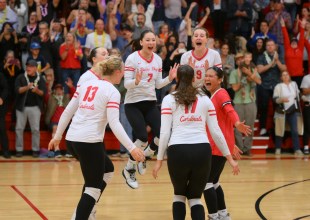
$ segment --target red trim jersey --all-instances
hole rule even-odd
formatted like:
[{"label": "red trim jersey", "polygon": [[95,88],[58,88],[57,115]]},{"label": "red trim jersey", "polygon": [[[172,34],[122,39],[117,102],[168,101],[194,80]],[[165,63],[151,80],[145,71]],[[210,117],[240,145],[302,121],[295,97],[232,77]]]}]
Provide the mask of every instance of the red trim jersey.
[{"label": "red trim jersey", "polygon": [[182,144],[210,143],[205,128],[207,124],[213,138],[222,151],[224,155],[230,155],[229,150],[224,137],[218,125],[217,116],[215,109],[210,99],[206,96],[197,95],[197,99],[191,106],[187,107],[176,103],[175,98],[173,94],[168,94],[163,100],[161,110],[161,125],[159,147],[157,159],[159,160],[163,160],[167,147],[171,145]]},{"label": "red trim jersey", "polygon": [[203,86],[205,75],[206,74],[205,65],[206,60],[208,60],[209,66],[209,67],[216,66],[220,68],[222,68],[222,63],[220,55],[216,50],[211,49],[207,49],[205,54],[201,57],[199,58],[194,55],[194,51],[192,50],[186,52],[181,56],[181,60],[180,64],[182,65],[190,63],[189,62],[189,58],[192,57],[192,62],[195,62],[195,69],[194,67],[195,73],[195,80],[193,85],[197,88]]},{"label": "red trim jersey", "polygon": [[111,129],[120,142],[131,152],[135,147],[134,145],[127,135],[119,121],[119,116],[120,94],[113,84],[107,81],[95,79],[95,80],[86,81],[78,88],[70,102],[63,113],[61,117],[55,137],[56,139],[60,140],[63,133],[72,118],[72,121],[66,136],[66,140],[78,142],[91,143],[102,142],[107,124],[109,123]]},{"label": "red trim jersey", "polygon": [[[239,117],[235,111],[232,105],[231,100],[226,90],[222,88],[218,90],[212,95],[211,100],[215,108],[217,114],[219,126],[226,140],[228,146],[231,153],[233,152],[235,143],[234,132],[234,125],[238,120],[239,122]],[[220,149],[218,148],[222,148],[216,144],[213,139],[210,132],[209,128],[207,126],[207,132],[212,150],[212,155],[214,155],[223,156]]]},{"label": "red trim jersey", "polygon": [[[130,103],[134,103],[147,100],[156,100],[155,88],[159,89],[165,86],[170,83],[169,77],[162,79],[162,60],[157,54],[153,53],[151,59],[147,60],[141,56],[140,51],[136,51],[128,56],[125,63],[124,85],[127,90],[125,97],[125,104]],[[135,86],[136,73],[142,71],[142,78],[139,84]]]},{"label": "red trim jersey", "polygon": [[84,74],[83,73],[79,79],[78,84],[77,82],[77,87],[80,87],[84,82],[97,79],[100,79],[98,75],[91,69],[87,70]]}]

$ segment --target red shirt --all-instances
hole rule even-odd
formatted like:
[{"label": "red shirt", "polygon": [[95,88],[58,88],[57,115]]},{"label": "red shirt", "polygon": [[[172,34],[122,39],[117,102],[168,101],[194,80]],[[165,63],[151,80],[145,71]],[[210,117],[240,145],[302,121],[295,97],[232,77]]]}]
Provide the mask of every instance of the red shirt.
[{"label": "red shirt", "polygon": [[298,47],[296,48],[292,48],[290,44],[290,41],[286,27],[282,27],[282,31],[284,40],[285,58],[285,63],[287,67],[288,73],[289,71],[290,76],[303,76],[303,58],[304,40],[304,28],[300,28],[300,38],[298,42]]},{"label": "red shirt", "polygon": [[75,52],[75,49],[73,45],[70,45],[69,47],[65,44],[62,44],[59,49],[59,54],[61,55],[66,51],[67,47],[68,47],[68,54],[66,58],[66,59],[60,61],[60,64],[61,68],[66,69],[79,69],[81,68],[81,64],[79,59]]},{"label": "red shirt", "polygon": [[305,46],[307,50],[308,56],[308,70],[304,70],[306,71],[304,72],[308,71],[308,74],[310,74],[310,43],[306,38],[304,41]]},{"label": "red shirt", "polygon": [[[231,155],[233,152],[235,143],[234,132],[234,125],[238,120],[239,122],[239,117],[235,111],[231,103],[231,100],[226,90],[222,88],[218,90],[212,95],[211,100],[215,108],[217,116],[219,127],[220,127],[228,145]],[[207,132],[210,143],[212,150],[212,155],[214,155],[223,156],[221,152],[217,147],[207,127]]]},{"label": "red shirt", "polygon": [[62,114],[65,109],[63,106],[57,106],[53,115],[51,119],[51,122],[54,123],[58,123]]}]

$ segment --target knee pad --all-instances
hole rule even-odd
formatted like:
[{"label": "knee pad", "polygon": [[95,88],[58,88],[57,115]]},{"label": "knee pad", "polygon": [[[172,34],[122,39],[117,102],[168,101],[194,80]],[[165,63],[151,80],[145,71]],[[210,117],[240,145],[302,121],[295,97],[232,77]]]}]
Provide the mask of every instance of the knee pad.
[{"label": "knee pad", "polygon": [[186,199],[186,197],[181,195],[174,195],[173,203],[174,202],[180,202],[185,203]]},{"label": "knee pad", "polygon": [[109,173],[104,173],[103,179],[106,184],[110,183],[110,182],[112,179],[114,175],[114,172],[107,172]]},{"label": "knee pad", "polygon": [[140,141],[142,140],[137,139],[134,143],[135,146],[145,148],[148,144],[147,140],[146,142]]},{"label": "knee pad", "polygon": [[155,137],[154,140],[155,145],[159,146],[159,138],[157,137]]},{"label": "knee pad", "polygon": [[85,189],[84,193],[89,195],[94,198],[96,202],[97,202],[101,194],[101,190],[97,188],[89,187],[85,187]]},{"label": "knee pad", "polygon": [[212,183],[207,183],[204,190],[207,190],[215,186],[214,185],[213,183]]},{"label": "knee pad", "polygon": [[220,185],[220,183],[218,182],[214,184],[214,188],[217,189]]},{"label": "knee pad", "polygon": [[198,198],[194,199],[189,199],[188,202],[190,208],[196,205],[202,205],[202,203],[200,199]]}]

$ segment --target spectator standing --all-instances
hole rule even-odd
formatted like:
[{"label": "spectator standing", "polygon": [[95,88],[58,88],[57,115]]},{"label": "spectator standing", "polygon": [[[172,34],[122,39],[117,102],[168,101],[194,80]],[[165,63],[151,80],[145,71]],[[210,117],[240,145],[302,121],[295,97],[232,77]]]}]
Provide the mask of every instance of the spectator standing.
[{"label": "spectator standing", "polygon": [[154,12],[152,17],[152,21],[154,29],[155,34],[159,34],[159,27],[164,23],[165,19],[165,15],[164,0],[155,0],[154,5],[155,7]]},{"label": "spectator standing", "polygon": [[16,117],[15,100],[16,96],[15,91],[15,83],[16,79],[21,72],[22,68],[21,67],[20,61],[16,58],[15,59],[15,55],[14,51],[10,50],[8,50],[6,56],[4,60],[4,64],[0,68],[0,72],[4,75],[7,86],[8,92],[6,103],[7,110],[5,111],[11,113],[11,123],[10,128],[13,129],[16,121]]},{"label": "spectator standing", "polygon": [[28,21],[24,18],[27,18],[28,10],[26,7],[26,5],[20,0],[9,0],[8,2],[10,7],[15,13],[17,16],[17,18],[18,22],[16,31],[19,33],[21,32],[22,28],[26,25],[26,21]]},{"label": "spectator standing", "polygon": [[[70,100],[69,97],[64,94],[64,90],[62,85],[60,84],[56,84],[54,88],[54,90],[53,94],[49,97],[46,110],[45,117],[45,122],[52,132],[52,137],[53,139],[56,132],[60,118],[63,112],[68,104]],[[54,146],[55,152],[54,154],[55,158],[59,158],[62,156],[60,150],[59,145],[55,145],[57,146]]]},{"label": "spectator standing", "polygon": [[286,28],[285,23],[283,18],[280,18],[280,21],[282,29],[284,41],[285,59],[285,63],[287,67],[287,70],[290,74],[291,79],[297,83],[297,84],[299,88],[304,74],[303,67],[303,62],[304,42],[305,38],[304,33],[304,29],[306,24],[306,20],[304,18],[301,23],[300,33],[300,37],[299,41],[297,38],[292,38],[290,42],[288,33]]},{"label": "spectator standing", "polygon": [[275,35],[270,33],[269,30],[269,25],[267,21],[265,20],[264,20],[260,22],[260,31],[259,33],[255,33],[254,28],[253,26],[252,31],[250,38],[249,42],[248,40],[248,44],[251,48],[255,47],[255,44],[258,39],[263,39],[265,42],[268,39],[273,39],[275,43],[276,42],[277,42],[276,36]]},{"label": "spectator standing", "polygon": [[134,15],[135,14],[133,18],[134,21],[136,26],[138,26],[137,19],[137,15],[138,13],[146,15],[145,16],[145,26],[151,30],[153,30],[154,29],[152,21],[152,17],[155,9],[155,5],[154,4],[155,0],[151,0],[147,8],[147,10],[145,10],[143,3],[145,1],[140,1],[138,0],[138,3],[136,0],[132,0],[131,11]]},{"label": "spectator standing", "polygon": [[259,99],[260,106],[260,115],[259,119],[260,127],[260,135],[267,135],[266,125],[270,98],[272,100],[274,87],[280,82],[280,78],[281,72],[286,70],[285,64],[280,60],[277,52],[277,48],[275,43],[272,39],[268,39],[266,43],[266,50],[262,55],[258,57],[257,62],[257,70],[261,77],[262,83],[258,88],[258,92],[260,100]]},{"label": "spectator standing", "polygon": [[[67,33],[66,39],[64,43],[60,46],[59,50],[59,54],[61,59],[60,64],[63,82],[67,82],[67,78],[71,78],[72,82],[73,80],[73,85],[76,87],[80,77],[81,62],[79,61],[82,59],[83,55],[82,49],[79,42],[76,39],[74,34],[72,33]],[[67,85],[65,83],[64,86],[64,91],[66,95],[69,94],[69,90]]]},{"label": "spectator standing", "polygon": [[135,25],[133,18],[134,14],[129,15],[128,18],[128,23],[133,29],[133,40],[135,40],[140,39],[141,33],[147,30],[151,30],[151,29],[145,26],[145,22],[146,16],[144,14],[138,13],[137,14],[137,25]]},{"label": "spectator standing", "polygon": [[52,20],[50,27],[50,38],[52,50],[51,49],[53,60],[53,66],[55,79],[57,83],[63,84],[61,72],[60,67],[60,61],[61,59],[59,54],[59,50],[62,43],[64,43],[68,31],[66,26],[65,19],[63,18],[61,19],[56,19]]},{"label": "spectator standing", "polygon": [[187,8],[187,2],[184,0],[164,0],[165,14],[166,18],[166,22],[169,26],[169,29],[173,32],[177,33],[182,20],[181,21],[182,15],[182,7],[185,8]]},{"label": "spectator standing", "polygon": [[16,125],[16,157],[22,157],[23,155],[24,144],[23,135],[27,120],[29,120],[32,136],[32,157],[39,157],[40,143],[40,122],[41,110],[43,106],[43,98],[46,91],[46,86],[45,81],[41,75],[37,71],[37,64],[36,60],[27,60],[25,74],[22,74],[17,77],[15,85],[16,99],[16,114],[17,118]]},{"label": "spectator standing", "polygon": [[9,150],[9,145],[8,138],[6,130],[6,121],[5,117],[7,112],[7,99],[8,93],[9,93],[7,84],[4,76],[0,71],[0,145],[2,149],[2,153],[4,158],[8,159],[12,157],[11,156]]},{"label": "spectator standing", "polygon": [[80,0],[79,3],[79,9],[76,9],[71,10],[71,11],[66,21],[67,24],[70,25],[73,23],[78,16],[79,10],[81,8],[83,8],[86,12],[86,21],[88,21],[94,23],[95,20],[94,19],[91,13],[88,12],[89,4],[89,0]]},{"label": "spectator standing", "polygon": [[13,28],[16,30],[17,30],[18,20],[17,14],[7,5],[7,1],[5,0],[0,0],[0,30],[3,29],[3,25],[4,23],[8,23],[13,24]]},{"label": "spectator standing", "polygon": [[302,92],[302,99],[304,102],[303,111],[304,129],[303,139],[304,149],[304,154],[309,154],[309,145],[310,127],[310,74],[308,74],[303,77],[300,88],[301,88]]},{"label": "spectator standing", "polygon": [[36,38],[37,38],[39,34],[39,28],[37,15],[38,14],[34,11],[30,13],[29,18],[28,24],[22,28],[22,31],[19,38],[19,43],[21,52],[21,56],[22,66],[24,70],[26,66],[25,64],[29,55],[28,53],[30,48],[30,45],[33,40],[31,39]]},{"label": "spectator standing", "polygon": [[104,27],[104,21],[101,19],[97,19],[96,23],[95,24],[95,30],[94,32],[87,35],[85,46],[85,52],[86,56],[89,56],[90,51],[94,48],[97,47],[103,47],[107,49],[111,49],[112,48],[112,44],[111,40],[110,35],[105,32]]},{"label": "spectator standing", "polygon": [[[229,78],[229,84],[231,84],[233,91],[234,89],[235,95],[233,101],[235,105],[234,107],[239,116],[240,120],[249,126],[253,131],[255,120],[257,115],[256,96],[256,85],[261,83],[261,79],[256,67],[251,65],[252,57],[252,53],[246,53],[245,55],[238,53],[235,57],[238,68],[232,71]],[[236,128],[235,130],[236,145],[243,151],[245,155],[251,156],[251,148],[253,144],[253,133],[245,137],[244,142],[241,134]]]},{"label": "spectator standing", "polygon": [[38,3],[35,5],[41,9],[38,12],[37,10],[38,16],[39,17],[41,17],[40,21],[44,21],[48,24],[54,19],[57,17],[57,10],[59,9],[58,5],[59,7],[60,0],[38,0]]},{"label": "spectator standing", "polygon": [[274,10],[269,12],[266,16],[265,18],[269,23],[269,27],[270,33],[274,34],[276,36],[278,48],[278,51],[281,62],[285,61],[284,60],[284,42],[280,20],[281,16],[285,21],[285,25],[290,31],[292,27],[292,23],[290,14],[284,10],[284,8],[283,3],[279,0],[275,0],[274,3]]},{"label": "spectator standing", "polygon": [[289,125],[292,138],[292,142],[295,155],[303,155],[302,151],[300,150],[300,146],[298,134],[302,135],[304,129],[299,129],[297,117],[297,109],[302,110],[299,107],[299,91],[296,82],[290,80],[290,74],[286,71],[281,72],[281,83],[277,84],[274,89],[273,98],[278,105],[282,103],[282,106],[278,108],[280,110],[275,111],[274,117],[275,123],[275,139],[276,155],[281,154],[282,138],[284,136],[285,128],[285,124],[288,123]]},{"label": "spectator standing", "polygon": [[250,3],[244,0],[236,0],[230,5],[227,17],[230,21],[230,32],[231,32],[238,36],[241,36],[247,39],[250,36],[252,27],[252,22],[251,24],[253,14],[252,11],[252,7]]},{"label": "spectator standing", "polygon": [[227,14],[229,6],[229,1],[227,0],[210,0],[209,3],[210,12],[213,24],[214,30],[214,36],[215,38],[223,40],[225,36],[225,23],[227,18]]},{"label": "spectator standing", "polygon": [[[0,54],[0,61],[2,62],[4,59],[8,50],[13,50],[17,55],[18,49],[18,40],[16,30],[14,29],[12,24],[8,22],[4,22],[6,23],[3,23],[2,28],[0,32],[0,49],[1,47]],[[1,6],[1,2],[0,4]]]},{"label": "spectator standing", "polygon": [[40,53],[41,46],[40,44],[36,42],[32,42],[30,46],[30,54],[28,58],[27,57],[27,61],[31,59],[37,61],[37,67],[36,71],[40,74],[45,72],[46,70],[50,68],[50,64],[46,61],[45,57],[43,57]]}]

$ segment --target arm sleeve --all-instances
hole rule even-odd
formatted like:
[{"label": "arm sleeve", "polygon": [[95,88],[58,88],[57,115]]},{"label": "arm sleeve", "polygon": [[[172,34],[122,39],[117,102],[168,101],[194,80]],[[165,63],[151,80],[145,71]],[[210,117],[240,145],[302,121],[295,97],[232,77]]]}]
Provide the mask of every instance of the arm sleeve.
[{"label": "arm sleeve", "polygon": [[135,82],[135,72],[136,70],[135,65],[131,58],[133,57],[131,56],[129,56],[126,61],[125,64],[124,82],[124,85],[126,89],[130,89],[136,87]]},{"label": "arm sleeve", "polygon": [[282,31],[284,42],[284,46],[286,49],[290,47],[290,42],[288,34],[286,27],[282,27]]},{"label": "arm sleeve", "polygon": [[211,135],[216,145],[222,153],[224,157],[225,156],[230,155],[230,152],[226,141],[220,128],[218,124],[216,113],[214,106],[210,100],[208,100],[208,105],[206,121]]},{"label": "arm sleeve", "polygon": [[163,160],[164,158],[165,153],[167,149],[169,140],[171,135],[172,123],[172,110],[168,97],[170,96],[166,96],[163,100],[161,110],[161,126],[160,135],[159,146],[158,151],[157,160]]},{"label": "arm sleeve", "polygon": [[228,116],[229,120],[234,124],[238,121],[240,120],[238,115],[232,105],[232,103],[228,94],[225,92],[221,93],[221,96],[218,96],[222,99],[220,101],[221,105],[221,109],[224,113],[224,114]]},{"label": "arm sleeve", "polygon": [[230,121],[235,125],[236,122],[239,121],[240,121],[238,114],[236,112],[231,104],[232,103],[228,104],[223,107],[223,112],[224,110],[225,114],[227,114]]},{"label": "arm sleeve", "polygon": [[135,147],[135,146],[125,131],[119,120],[119,109],[120,97],[120,93],[117,91],[113,93],[113,94],[110,98],[107,104],[107,117],[109,125],[111,129],[116,137],[122,144],[130,153]]},{"label": "arm sleeve", "polygon": [[79,91],[76,91],[73,97],[62,114],[60,118],[56,132],[54,138],[57,140],[61,140],[63,134],[73,116],[76,111],[77,111],[79,103]]},{"label": "arm sleeve", "polygon": [[217,51],[215,55],[214,67],[215,66],[216,66],[220,68],[222,68],[222,63],[220,55]]}]

